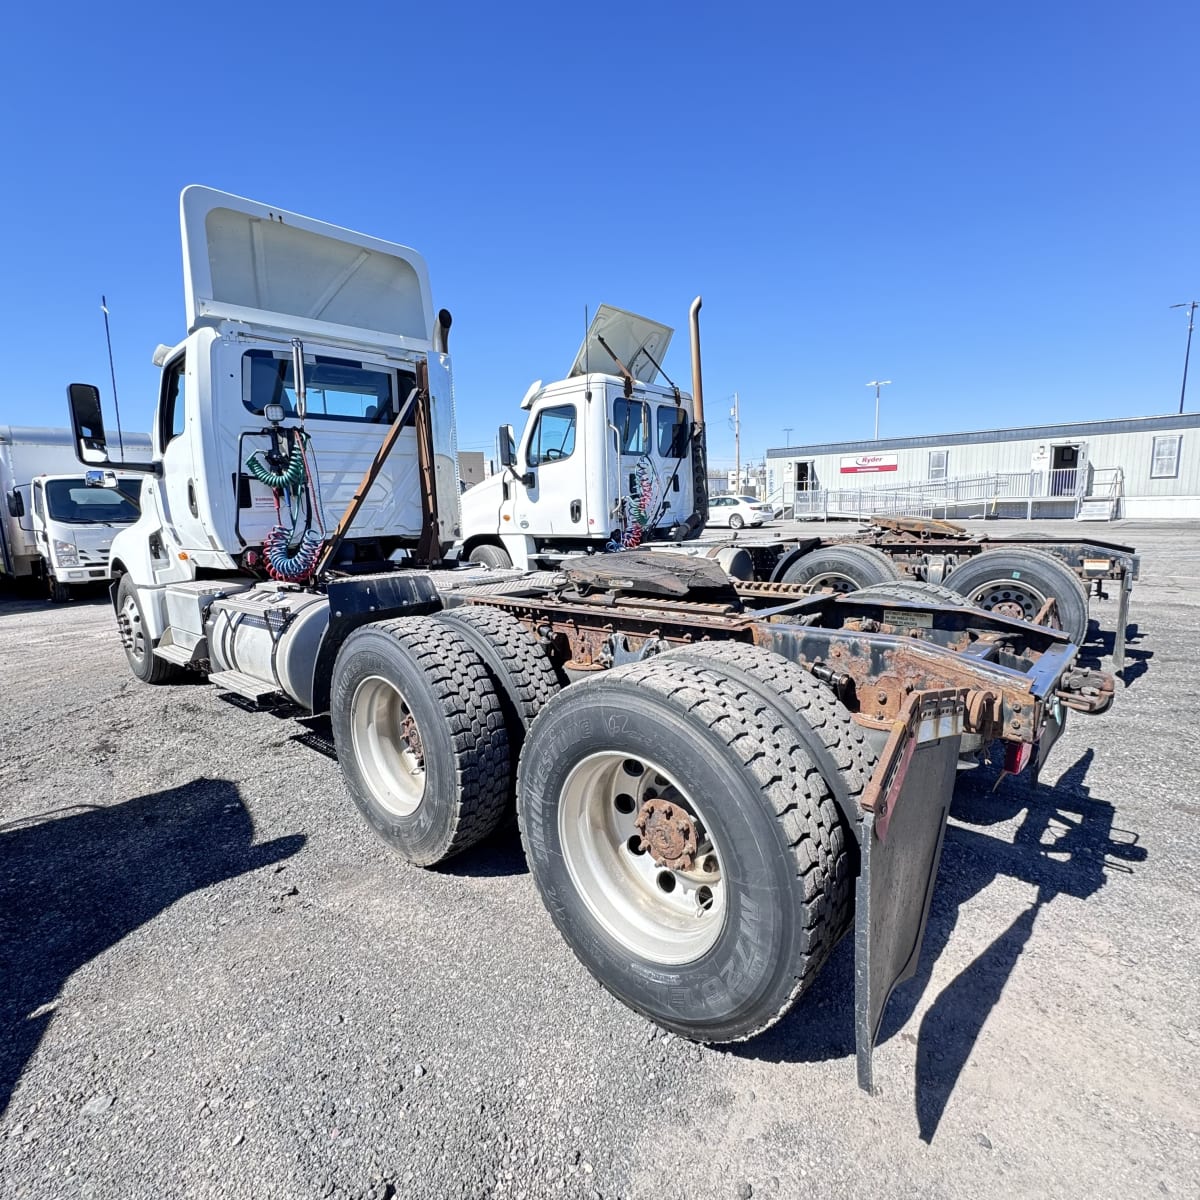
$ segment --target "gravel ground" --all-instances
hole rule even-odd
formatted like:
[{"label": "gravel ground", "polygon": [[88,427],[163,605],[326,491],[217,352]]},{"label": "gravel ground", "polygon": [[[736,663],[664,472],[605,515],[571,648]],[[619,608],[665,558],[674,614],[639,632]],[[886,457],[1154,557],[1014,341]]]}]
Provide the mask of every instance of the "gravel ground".
[{"label": "gravel ground", "polygon": [[[961,778],[919,974],[894,997],[875,1062],[880,1094],[869,1099],[854,1087],[851,945],[844,941],[813,988],[781,1026],[737,1049],[703,1049],[658,1033],[596,986],[552,930],[510,831],[434,872],[395,861],[351,810],[335,765],[292,720],[241,710],[206,685],[148,688],[130,677],[103,599],[55,607],[0,592],[0,962],[0,1195],[6,1197],[668,1197],[1193,1196],[1200,1194],[1200,1038],[1196,1026],[1200,787],[1190,665],[1200,626],[1200,529],[1123,521],[1096,535],[1134,542],[1143,553],[1125,683],[1110,714],[1070,724],[1036,789],[980,771]],[[1111,629],[1115,600],[1094,609]]]}]

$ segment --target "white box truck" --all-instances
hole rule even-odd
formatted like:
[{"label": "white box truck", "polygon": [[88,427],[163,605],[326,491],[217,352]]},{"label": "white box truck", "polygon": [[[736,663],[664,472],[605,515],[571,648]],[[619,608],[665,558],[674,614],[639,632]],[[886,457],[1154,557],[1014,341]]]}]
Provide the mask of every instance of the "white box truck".
[{"label": "white box truck", "polygon": [[[42,579],[54,601],[68,600],[71,587],[110,579],[109,550],[116,531],[137,521],[142,475],[115,471],[116,487],[91,486],[77,459],[72,431],[65,429],[0,425],[0,562],[0,577]],[[149,436],[135,432],[121,437],[126,457],[129,462],[148,463],[151,449]]]}]

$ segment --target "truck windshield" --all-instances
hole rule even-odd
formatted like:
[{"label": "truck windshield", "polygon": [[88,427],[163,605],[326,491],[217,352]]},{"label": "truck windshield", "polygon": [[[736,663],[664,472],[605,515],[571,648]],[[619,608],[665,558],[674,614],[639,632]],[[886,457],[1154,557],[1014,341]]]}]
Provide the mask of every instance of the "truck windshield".
[{"label": "truck windshield", "polygon": [[114,523],[133,523],[140,513],[136,502],[131,498],[134,490],[140,487],[140,481],[121,480],[118,488],[87,487],[83,478],[49,479],[44,486],[48,517],[53,520],[71,524]]}]

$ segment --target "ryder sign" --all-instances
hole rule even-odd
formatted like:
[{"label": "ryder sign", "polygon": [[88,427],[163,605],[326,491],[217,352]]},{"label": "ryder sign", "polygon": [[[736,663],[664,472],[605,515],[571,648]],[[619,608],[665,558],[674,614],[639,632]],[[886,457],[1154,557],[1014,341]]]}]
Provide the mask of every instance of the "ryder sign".
[{"label": "ryder sign", "polygon": [[852,457],[845,457],[841,458],[840,473],[845,474],[890,472],[898,470],[898,456],[894,454],[864,454]]}]

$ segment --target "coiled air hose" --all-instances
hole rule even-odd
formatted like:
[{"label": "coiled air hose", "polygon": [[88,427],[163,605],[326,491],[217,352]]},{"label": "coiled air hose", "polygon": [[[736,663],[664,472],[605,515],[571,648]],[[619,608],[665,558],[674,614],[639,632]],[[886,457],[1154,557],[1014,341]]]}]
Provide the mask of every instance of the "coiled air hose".
[{"label": "coiled air hose", "polygon": [[248,459],[246,465],[249,472],[256,480],[273,489],[295,491],[303,484],[306,475],[302,443],[298,437],[293,446],[288,460],[282,472],[275,472],[258,457],[261,451],[255,451]]}]

